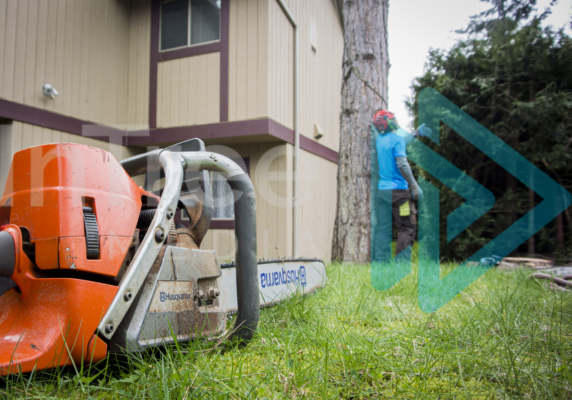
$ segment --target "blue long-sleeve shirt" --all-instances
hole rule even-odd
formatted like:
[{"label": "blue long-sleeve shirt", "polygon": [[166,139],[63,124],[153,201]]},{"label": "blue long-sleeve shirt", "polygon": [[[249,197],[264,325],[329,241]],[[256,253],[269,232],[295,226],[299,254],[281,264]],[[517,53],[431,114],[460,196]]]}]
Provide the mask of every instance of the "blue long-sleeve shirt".
[{"label": "blue long-sleeve shirt", "polygon": [[396,157],[406,157],[406,139],[398,135],[395,131],[383,134],[379,134],[375,128],[372,128],[377,135],[376,142],[375,141],[378,161],[379,175],[378,190],[391,190],[402,189],[406,190],[410,187],[402,175],[396,163]]}]

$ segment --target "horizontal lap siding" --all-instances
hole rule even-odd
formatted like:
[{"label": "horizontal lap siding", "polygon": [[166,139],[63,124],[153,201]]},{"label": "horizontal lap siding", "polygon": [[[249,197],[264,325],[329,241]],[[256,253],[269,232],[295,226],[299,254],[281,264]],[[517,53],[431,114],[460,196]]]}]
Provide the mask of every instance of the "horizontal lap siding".
[{"label": "horizontal lap siding", "polygon": [[[120,125],[146,122],[148,90],[149,37],[145,35],[150,19],[149,12],[150,0],[139,2],[132,7],[129,0],[0,0],[0,85],[0,98],[101,124]],[[128,113],[128,90],[130,69],[136,71],[137,80],[129,89],[143,88],[136,96],[136,107],[131,106]],[[53,100],[45,97],[41,91],[45,83],[51,83],[61,94]],[[131,13],[131,9],[135,9],[138,13]],[[132,18],[132,14],[140,18]]]},{"label": "horizontal lap siding", "polygon": [[159,63],[158,74],[158,88],[157,121],[158,127],[169,127],[213,123],[220,122],[220,53],[216,52],[202,55],[178,59]]},{"label": "horizontal lap siding", "polygon": [[268,116],[268,103],[269,99],[268,82],[268,65],[269,49],[268,44],[269,0],[230,0],[229,52],[229,120],[233,121],[259,118]]}]

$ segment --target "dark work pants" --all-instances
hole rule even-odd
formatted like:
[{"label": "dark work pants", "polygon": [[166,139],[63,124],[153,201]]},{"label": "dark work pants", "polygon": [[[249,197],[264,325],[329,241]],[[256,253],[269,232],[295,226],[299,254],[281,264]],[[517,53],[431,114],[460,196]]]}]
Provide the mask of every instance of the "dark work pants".
[{"label": "dark work pants", "polygon": [[411,250],[407,247],[413,244],[415,238],[416,228],[415,207],[408,190],[377,190],[374,205],[375,218],[372,225],[373,232],[372,255],[372,262],[389,262],[391,259],[391,248],[393,228],[394,226],[398,232],[396,247],[396,254],[395,261],[411,261]]}]

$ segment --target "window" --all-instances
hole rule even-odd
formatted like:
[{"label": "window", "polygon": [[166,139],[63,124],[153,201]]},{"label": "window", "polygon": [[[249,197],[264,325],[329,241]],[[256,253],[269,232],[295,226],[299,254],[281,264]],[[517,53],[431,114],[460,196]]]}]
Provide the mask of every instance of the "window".
[{"label": "window", "polygon": [[[211,172],[210,177],[212,190],[213,204],[213,219],[234,219],[234,199],[232,190],[230,186],[222,175],[216,172]],[[236,162],[245,172],[249,174],[250,166],[250,161],[248,157],[238,159],[234,158],[232,160]]]},{"label": "window", "polygon": [[161,27],[160,31],[161,35],[160,44],[161,50],[166,50],[188,46],[208,42],[220,40],[220,14],[221,0],[172,0],[161,3]]},{"label": "window", "polygon": [[234,202],[232,190],[223,176],[216,172],[211,172],[210,176],[211,178],[213,205],[213,219],[234,219]]},{"label": "window", "polygon": [[[213,206],[213,213],[210,229],[234,229],[234,196],[230,186],[222,175],[216,172],[209,172]],[[230,158],[234,161],[248,174],[250,170],[250,160],[248,156],[243,158]],[[189,217],[185,210],[178,210],[175,217],[176,222],[181,223],[185,226],[189,227]],[[164,178],[161,180],[157,180],[153,188],[156,190],[164,186]],[[198,188],[198,183],[196,187]]]}]

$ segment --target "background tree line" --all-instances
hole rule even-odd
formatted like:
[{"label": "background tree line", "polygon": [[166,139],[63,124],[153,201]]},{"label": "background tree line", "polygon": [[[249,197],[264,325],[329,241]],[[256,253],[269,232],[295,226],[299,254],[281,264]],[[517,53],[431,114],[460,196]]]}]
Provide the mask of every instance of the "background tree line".
[{"label": "background tree line", "polygon": [[[415,80],[412,87],[414,93],[408,105],[417,126],[418,110],[417,95],[426,87],[434,88],[567,189],[572,189],[572,39],[561,30],[556,31],[541,24],[549,11],[536,12],[536,0],[482,0],[492,4],[491,9],[472,18],[467,28],[463,30],[465,38],[447,51],[433,50],[429,54],[425,74]],[[446,243],[446,217],[461,204],[464,200],[418,168],[418,173],[440,188],[441,204],[441,256],[450,259],[466,258],[500,233],[542,200],[523,184],[448,127],[442,124],[440,131],[440,145],[436,146],[428,140],[424,139],[434,150],[491,191],[496,197],[495,206],[450,243]],[[517,253],[540,254],[552,257],[562,262],[572,261],[572,220],[568,209],[518,249]]]}]

